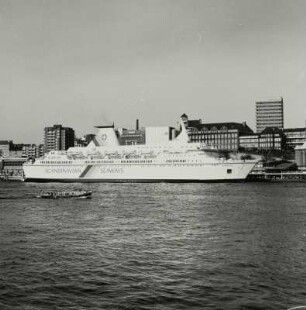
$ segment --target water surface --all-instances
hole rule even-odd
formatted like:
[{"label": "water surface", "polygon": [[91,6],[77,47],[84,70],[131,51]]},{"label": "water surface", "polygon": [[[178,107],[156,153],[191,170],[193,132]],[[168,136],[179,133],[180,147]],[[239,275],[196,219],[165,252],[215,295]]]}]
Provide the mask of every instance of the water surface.
[{"label": "water surface", "polygon": [[211,184],[88,184],[81,187],[94,191],[92,200],[64,199],[51,200],[34,198],[43,189],[73,190],[80,188],[79,184],[0,183],[0,309],[202,309],[285,309],[306,304],[306,183],[257,183]]}]

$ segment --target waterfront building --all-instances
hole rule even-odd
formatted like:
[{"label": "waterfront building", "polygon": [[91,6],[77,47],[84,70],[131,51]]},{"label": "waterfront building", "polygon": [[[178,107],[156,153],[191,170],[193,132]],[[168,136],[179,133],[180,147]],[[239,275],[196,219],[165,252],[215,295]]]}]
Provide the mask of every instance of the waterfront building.
[{"label": "waterfront building", "polygon": [[239,137],[239,149],[242,151],[258,151],[260,147],[260,143],[259,145],[260,140],[259,138],[260,134],[254,133],[253,134],[245,135]]},{"label": "waterfront building", "polygon": [[10,145],[11,141],[5,140],[0,140],[0,158],[2,157],[4,158],[9,157],[10,153]]},{"label": "waterfront building", "polygon": [[286,147],[286,137],[284,133],[281,129],[274,127],[267,127],[260,133],[256,133],[245,135],[239,137],[239,149],[242,151],[263,151],[276,150],[283,151]]},{"label": "waterfront building", "polygon": [[69,127],[64,127],[61,125],[55,125],[52,127],[45,127],[44,132],[44,138],[45,152],[48,152],[52,150],[66,150],[70,147],[73,147],[74,145],[75,134],[73,129]]},{"label": "waterfront building", "polygon": [[280,129],[284,129],[284,123],[283,102],[283,98],[278,99],[262,101],[257,101],[256,104],[256,129],[257,133],[259,133],[263,131],[266,127],[276,127]]},{"label": "waterfront building", "polygon": [[267,127],[260,133],[259,138],[259,149],[262,150],[279,150],[281,151],[285,149],[286,138],[285,135],[282,130],[276,127]]},{"label": "waterfront building", "polygon": [[254,134],[252,130],[245,122],[241,123],[232,122],[212,123],[203,123],[201,119],[197,120],[188,120],[188,116],[184,113],[181,118],[185,125],[187,129],[189,137],[191,142],[203,142],[220,150],[229,151],[238,151],[239,147],[239,137],[243,135],[247,135]]},{"label": "waterfront building", "polygon": [[299,167],[306,170],[306,141],[304,144],[295,148],[295,161],[298,166]]},{"label": "waterfront building", "polygon": [[306,141],[306,127],[302,128],[292,128],[284,129],[283,131],[286,137],[286,147],[293,150],[294,149],[298,146],[302,146]]}]

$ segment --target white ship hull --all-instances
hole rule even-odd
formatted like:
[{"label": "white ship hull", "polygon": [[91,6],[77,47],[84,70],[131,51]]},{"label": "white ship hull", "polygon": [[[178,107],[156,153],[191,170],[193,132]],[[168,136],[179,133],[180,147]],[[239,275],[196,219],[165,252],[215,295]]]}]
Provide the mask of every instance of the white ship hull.
[{"label": "white ship hull", "polygon": [[254,166],[255,162],[242,163],[240,162],[232,162],[230,163],[198,164],[184,165],[118,165],[81,165],[59,166],[27,165],[24,166],[25,181],[44,182],[198,182],[229,181],[240,181],[245,180],[247,176]]}]

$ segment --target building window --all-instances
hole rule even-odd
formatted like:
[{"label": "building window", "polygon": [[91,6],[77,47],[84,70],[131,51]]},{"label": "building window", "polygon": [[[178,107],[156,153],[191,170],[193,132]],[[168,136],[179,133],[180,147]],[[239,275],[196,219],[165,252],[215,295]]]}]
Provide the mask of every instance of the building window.
[{"label": "building window", "polygon": [[232,169],[227,169],[227,174],[231,174],[232,173]]}]

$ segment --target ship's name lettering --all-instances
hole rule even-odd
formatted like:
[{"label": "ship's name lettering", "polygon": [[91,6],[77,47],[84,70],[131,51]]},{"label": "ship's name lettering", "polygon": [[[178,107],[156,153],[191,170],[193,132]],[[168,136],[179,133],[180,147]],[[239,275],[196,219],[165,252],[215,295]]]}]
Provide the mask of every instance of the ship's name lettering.
[{"label": "ship's name lettering", "polygon": [[100,172],[104,174],[110,173],[113,174],[111,173],[118,174],[123,174],[124,172],[125,171],[121,168],[100,168]]},{"label": "ship's name lettering", "polygon": [[49,174],[58,173],[65,173],[69,174],[80,173],[83,171],[79,168],[64,168],[58,167],[60,168],[47,168],[46,167],[45,172]]}]

